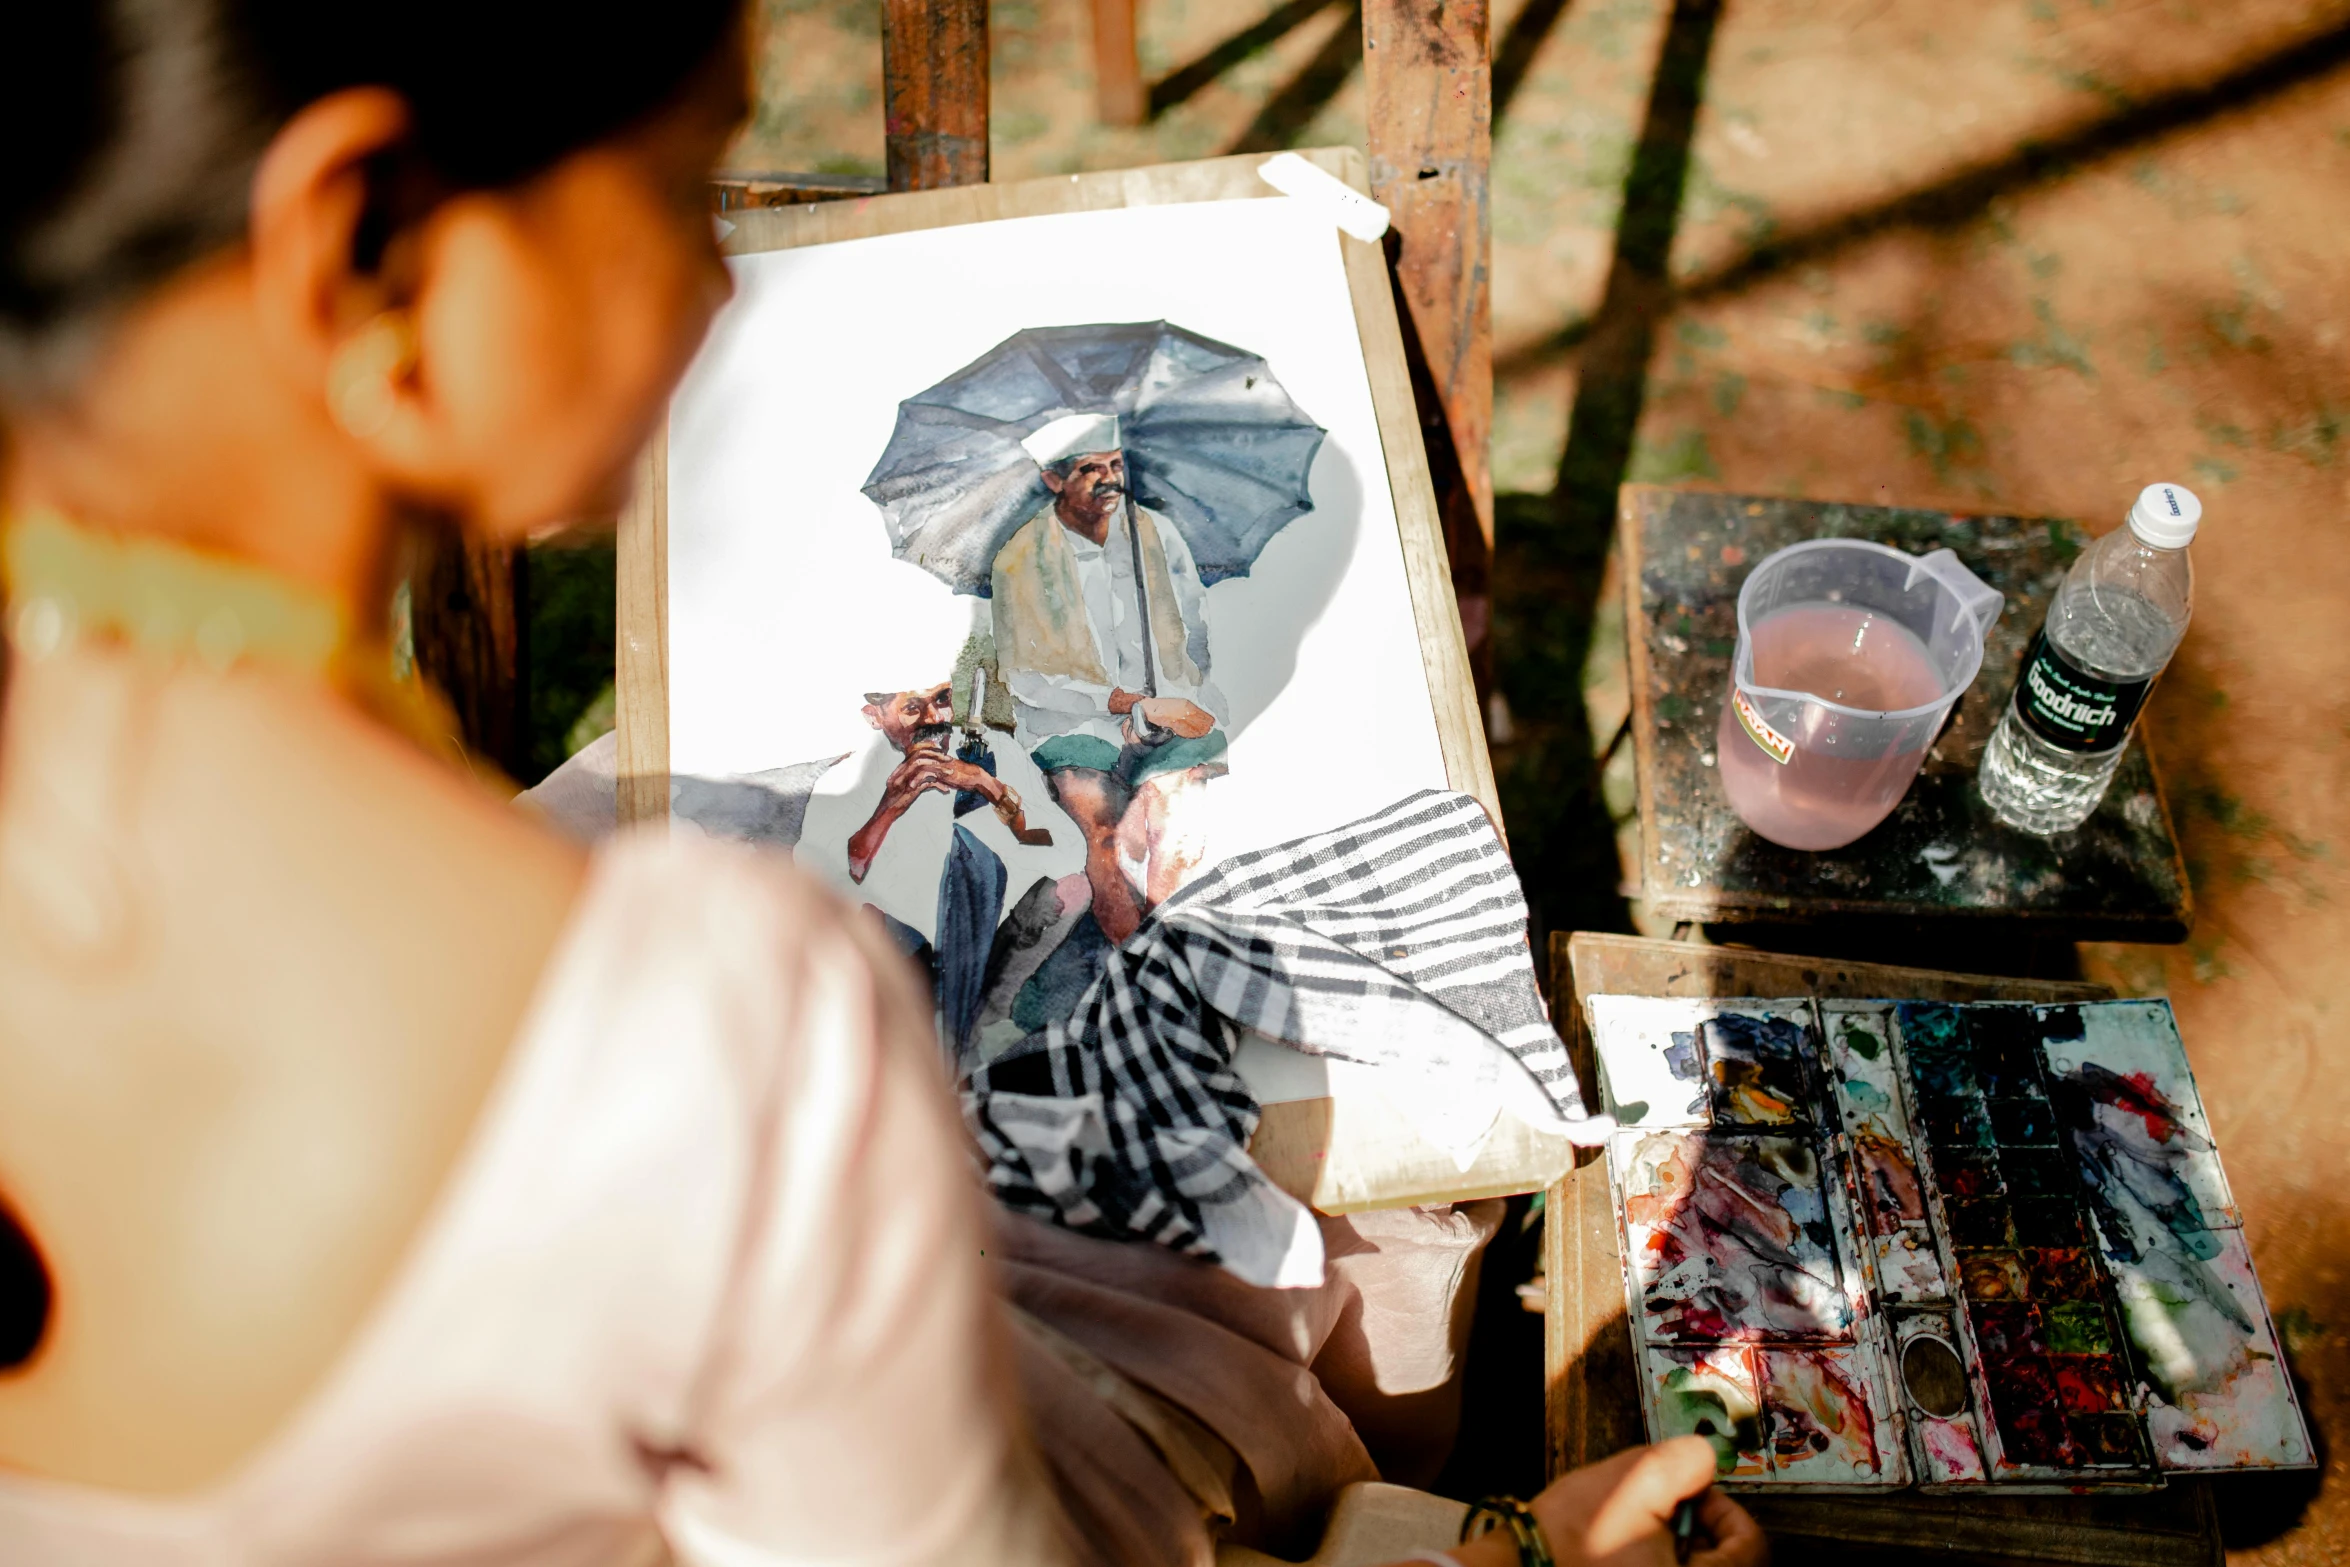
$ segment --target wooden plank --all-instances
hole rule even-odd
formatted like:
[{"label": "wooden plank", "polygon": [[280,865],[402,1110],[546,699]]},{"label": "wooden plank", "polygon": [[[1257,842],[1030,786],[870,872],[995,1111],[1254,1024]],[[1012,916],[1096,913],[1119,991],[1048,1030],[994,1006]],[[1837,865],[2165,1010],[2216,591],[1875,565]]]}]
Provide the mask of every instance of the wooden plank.
[{"label": "wooden plank", "polygon": [[[1618,994],[1666,996],[1794,996],[1947,1000],[2022,1000],[2058,1002],[2112,999],[2111,989],[2099,984],[1948,972],[1898,965],[1797,956],[1734,946],[1711,946],[1622,935],[1583,932],[1552,935],[1553,987],[1564,979],[1571,988],[1562,993],[1554,988],[1554,1007],[1567,1005],[1560,997]],[[1588,1039],[1576,1007],[1573,1038],[1582,1042],[1577,1071],[1591,1072]],[[1596,1080],[1584,1078],[1596,1104]]]},{"label": "wooden plank", "polygon": [[1479,799],[1500,831],[1503,822],[1463,623],[1416,413],[1394,300],[1377,247],[1344,238],[1341,242],[1374,398],[1428,682],[1449,781],[1454,789]]},{"label": "wooden plank", "polygon": [[[2207,1488],[2190,1480],[2151,1495],[2088,1497],[1835,1496],[1831,1498],[1742,1495],[1783,1553],[1799,1545],[1806,1560],[1925,1562],[1930,1567],[2001,1567],[2026,1561],[2109,1567],[2209,1567],[2220,1559],[2216,1517]],[[1580,1000],[1598,994],[2082,1001],[2110,998],[2106,986],[1965,974],[1579,932],[1551,939],[1552,1002],[1584,1081],[1596,1091]],[[1594,1157],[1552,1187],[1546,1199],[1546,1457],[1553,1476],[1643,1440],[1615,1222],[1604,1163]]]},{"label": "wooden plank", "polygon": [[[1490,552],[1494,512],[1489,457],[1492,398],[1490,247],[1491,80],[1488,0],[1367,0],[1363,16],[1371,194],[1390,208],[1397,237],[1395,277],[1458,459],[1463,488],[1482,546]],[[1456,554],[1470,541],[1454,537]]]},{"label": "wooden plank", "polygon": [[886,178],[891,191],[912,191],[985,183],[989,170],[989,48],[987,0],[883,0],[883,36]]},{"label": "wooden plank", "polygon": [[[1245,154],[1146,168],[1103,171],[745,211],[721,247],[730,256],[1001,219],[1138,206],[1175,205],[1204,201],[1284,198],[1257,175],[1265,155]],[[1304,156],[1358,189],[1367,189],[1364,156],[1352,147],[1303,150]]]},{"label": "wooden plank", "polygon": [[665,424],[639,458],[633,492],[618,527],[616,574],[616,810],[621,826],[667,823],[669,800],[667,637],[667,433]]},{"label": "wooden plank", "polygon": [[721,171],[710,178],[714,210],[723,214],[746,208],[792,205],[881,194],[888,188],[880,177],[787,172]]},{"label": "wooden plank", "polygon": [[521,627],[517,591],[522,559],[521,549],[471,540],[450,528],[437,529],[420,541],[412,559],[409,581],[411,643],[417,668],[453,705],[468,750],[512,774],[521,772]]},{"label": "wooden plank", "polygon": [[1137,11],[1138,0],[1092,0],[1098,119],[1108,126],[1139,127],[1149,118],[1149,97],[1139,61]]}]

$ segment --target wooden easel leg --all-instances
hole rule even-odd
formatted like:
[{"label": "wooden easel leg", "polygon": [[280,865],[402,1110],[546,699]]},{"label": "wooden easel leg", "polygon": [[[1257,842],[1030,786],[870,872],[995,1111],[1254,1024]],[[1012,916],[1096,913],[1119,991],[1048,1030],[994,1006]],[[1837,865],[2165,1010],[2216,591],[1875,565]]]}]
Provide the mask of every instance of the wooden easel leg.
[{"label": "wooden easel leg", "polygon": [[[1489,452],[1492,403],[1490,244],[1491,77],[1488,0],[1366,0],[1363,17],[1372,194],[1391,209],[1398,241],[1394,264],[1398,287],[1458,462],[1460,496],[1446,502],[1447,540],[1473,663],[1483,672],[1489,609],[1487,570],[1494,532]],[[1423,424],[1433,424],[1438,410],[1423,409]]]},{"label": "wooden easel leg", "polygon": [[920,190],[986,182],[989,170],[989,48],[987,0],[884,0],[885,152],[888,187],[893,191]]},{"label": "wooden easel leg", "polygon": [[1139,63],[1137,9],[1138,0],[1093,0],[1094,38],[1098,117],[1105,125],[1130,127],[1145,124],[1149,114],[1148,94]]}]

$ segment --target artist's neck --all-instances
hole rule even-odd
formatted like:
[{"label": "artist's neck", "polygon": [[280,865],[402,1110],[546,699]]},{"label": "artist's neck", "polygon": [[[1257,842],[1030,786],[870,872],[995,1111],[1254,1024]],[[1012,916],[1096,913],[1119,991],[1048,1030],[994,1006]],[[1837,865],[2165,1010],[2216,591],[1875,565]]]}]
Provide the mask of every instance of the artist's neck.
[{"label": "artist's neck", "polygon": [[[318,407],[290,391],[250,332],[239,330],[235,303],[211,307],[205,300],[222,289],[206,281],[196,302],[149,309],[153,322],[124,329],[78,388],[54,402],[5,408],[8,437],[0,462],[0,512],[57,511],[88,529],[123,537],[150,537],[242,559],[340,602],[358,625],[381,616],[376,604],[394,531],[393,508]],[[186,396],[191,364],[202,366],[211,395]]]},{"label": "artist's neck", "polygon": [[1089,514],[1074,511],[1065,502],[1056,504],[1056,513],[1061,523],[1071,531],[1084,537],[1097,546],[1105,545],[1115,507]]}]

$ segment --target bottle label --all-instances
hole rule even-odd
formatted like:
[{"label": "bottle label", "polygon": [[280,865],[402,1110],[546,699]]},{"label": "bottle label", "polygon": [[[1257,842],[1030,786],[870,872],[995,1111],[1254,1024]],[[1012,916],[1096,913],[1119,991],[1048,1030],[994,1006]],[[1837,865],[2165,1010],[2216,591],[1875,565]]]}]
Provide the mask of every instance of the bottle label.
[{"label": "bottle label", "polygon": [[1794,742],[1771,726],[1743,693],[1733,687],[1732,696],[1735,713],[1748,736],[1776,763],[1784,766],[1791,760]]},{"label": "bottle label", "polygon": [[2028,729],[2054,746],[2081,754],[2109,752],[2124,744],[2154,682],[2153,677],[2115,682],[2092,675],[2068,659],[2050,642],[2043,627],[2027,655],[2016,694],[2016,709]]}]

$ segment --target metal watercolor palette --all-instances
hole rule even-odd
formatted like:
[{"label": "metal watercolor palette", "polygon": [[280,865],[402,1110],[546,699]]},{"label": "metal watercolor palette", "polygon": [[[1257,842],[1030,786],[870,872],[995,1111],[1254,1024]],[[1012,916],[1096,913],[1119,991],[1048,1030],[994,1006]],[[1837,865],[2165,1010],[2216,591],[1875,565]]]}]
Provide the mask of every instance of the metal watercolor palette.
[{"label": "metal watercolor palette", "polygon": [[1595,997],[1587,1004],[1615,1132],[1607,1153],[1650,1434],[1699,1433],[1714,1440],[1727,1483],[1779,1489],[2147,1489],[2169,1472],[2311,1466],[2313,1455],[2169,1007],[2160,1001],[2067,1005]]}]

